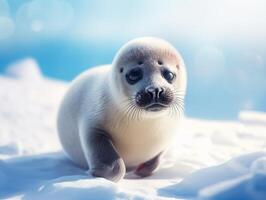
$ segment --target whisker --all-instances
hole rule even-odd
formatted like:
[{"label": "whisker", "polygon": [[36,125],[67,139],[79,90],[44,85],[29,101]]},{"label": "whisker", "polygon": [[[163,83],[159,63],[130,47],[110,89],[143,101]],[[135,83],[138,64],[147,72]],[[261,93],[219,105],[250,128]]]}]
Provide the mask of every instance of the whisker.
[{"label": "whisker", "polygon": [[184,103],[185,91],[183,90],[174,90],[172,94],[173,96],[174,94],[174,99],[175,99],[174,101],[169,108],[169,115],[170,117],[174,117],[178,116],[180,118],[182,114],[183,116],[184,110]]},{"label": "whisker", "polygon": [[127,122],[128,124],[130,120],[136,120],[140,121],[141,119],[141,115],[143,111],[135,105],[135,98],[136,97],[132,96],[130,97],[125,100],[124,100],[122,104],[125,104],[123,109],[124,109],[126,118],[127,118]]}]

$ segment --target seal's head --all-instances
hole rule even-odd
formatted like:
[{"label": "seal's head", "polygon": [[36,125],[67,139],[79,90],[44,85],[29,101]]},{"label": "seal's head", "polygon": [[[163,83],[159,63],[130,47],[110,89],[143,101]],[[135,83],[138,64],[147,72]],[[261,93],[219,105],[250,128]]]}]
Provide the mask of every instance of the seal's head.
[{"label": "seal's head", "polygon": [[118,52],[113,62],[113,72],[115,83],[116,93],[121,105],[126,105],[128,109],[134,109],[141,113],[150,113],[168,111],[176,111],[178,114],[183,108],[183,102],[186,86],[186,73],[183,61],[180,55],[172,45],[161,39],[150,37],[145,37],[133,40],[125,44]]}]

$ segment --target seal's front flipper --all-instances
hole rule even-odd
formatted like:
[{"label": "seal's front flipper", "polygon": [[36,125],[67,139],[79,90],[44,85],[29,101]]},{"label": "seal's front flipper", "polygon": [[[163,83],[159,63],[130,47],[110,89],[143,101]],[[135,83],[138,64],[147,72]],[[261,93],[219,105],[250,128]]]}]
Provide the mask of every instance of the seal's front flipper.
[{"label": "seal's front flipper", "polygon": [[126,171],[124,162],[123,161],[116,150],[109,136],[104,131],[97,129],[93,129],[93,130],[89,135],[87,139],[88,145],[86,145],[87,150],[84,151],[88,153],[87,157],[89,165],[89,170],[92,175],[98,177],[102,177],[115,182],[119,181],[120,179],[124,177]]},{"label": "seal's front flipper", "polygon": [[153,172],[154,171],[156,170],[159,165],[160,157],[162,153],[159,153],[159,154],[150,160],[146,162],[141,164],[142,165],[139,165],[135,172],[135,174],[139,176],[144,177],[150,176]]},{"label": "seal's front flipper", "polygon": [[113,161],[113,163],[109,165],[105,164],[100,164],[102,165],[95,166],[89,170],[92,175],[96,177],[102,177],[112,181],[117,182],[124,177],[125,173],[125,168],[123,160],[120,158],[118,159]]}]

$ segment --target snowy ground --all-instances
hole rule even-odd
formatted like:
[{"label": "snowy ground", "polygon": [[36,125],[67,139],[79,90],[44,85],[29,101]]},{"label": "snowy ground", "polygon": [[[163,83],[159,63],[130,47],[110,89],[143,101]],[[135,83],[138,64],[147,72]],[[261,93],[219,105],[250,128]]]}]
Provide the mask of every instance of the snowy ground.
[{"label": "snowy ground", "polygon": [[185,119],[179,133],[175,146],[166,155],[160,168],[153,176],[143,179],[139,179],[130,174],[123,180],[118,183],[113,183],[101,178],[92,178],[87,172],[80,169],[72,163],[68,159],[61,150],[56,133],[55,118],[58,104],[67,87],[66,83],[42,77],[34,61],[28,60],[8,69],[8,75],[0,76],[0,199],[214,199],[230,200],[241,199],[266,199],[266,113],[244,112],[240,113],[238,121],[210,121],[195,119]]}]

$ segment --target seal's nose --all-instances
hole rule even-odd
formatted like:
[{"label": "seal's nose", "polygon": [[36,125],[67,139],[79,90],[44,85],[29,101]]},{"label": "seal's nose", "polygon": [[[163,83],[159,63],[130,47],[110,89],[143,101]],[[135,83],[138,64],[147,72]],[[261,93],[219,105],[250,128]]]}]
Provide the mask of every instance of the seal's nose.
[{"label": "seal's nose", "polygon": [[145,92],[149,94],[151,97],[151,98],[155,100],[160,99],[164,91],[165,90],[161,87],[160,87],[149,86],[145,88]]}]

